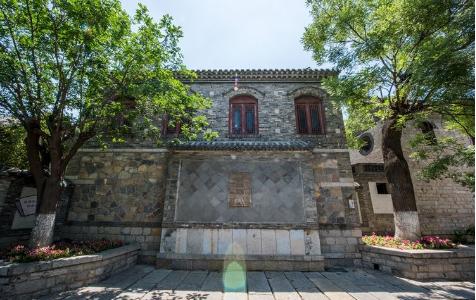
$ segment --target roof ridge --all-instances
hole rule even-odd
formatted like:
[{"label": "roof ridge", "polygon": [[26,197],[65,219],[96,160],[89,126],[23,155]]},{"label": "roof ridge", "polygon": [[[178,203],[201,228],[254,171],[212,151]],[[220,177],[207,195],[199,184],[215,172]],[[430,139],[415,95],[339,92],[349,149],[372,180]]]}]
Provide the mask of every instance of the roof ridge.
[{"label": "roof ridge", "polygon": [[[242,81],[281,81],[285,80],[298,81],[319,81],[323,78],[337,75],[338,71],[334,69],[323,69],[302,68],[298,69],[205,69],[189,70],[196,73],[198,78],[193,81],[226,81],[233,80],[236,75],[238,79]],[[179,73],[177,75],[179,79],[188,80],[190,78],[183,76]]]}]

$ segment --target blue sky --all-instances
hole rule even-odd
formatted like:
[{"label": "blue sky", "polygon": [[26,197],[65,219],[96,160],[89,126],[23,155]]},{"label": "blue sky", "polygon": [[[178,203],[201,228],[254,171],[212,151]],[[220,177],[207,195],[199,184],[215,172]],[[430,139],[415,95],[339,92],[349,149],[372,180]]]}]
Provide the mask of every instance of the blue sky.
[{"label": "blue sky", "polygon": [[312,21],[304,0],[166,0],[121,0],[124,8],[131,14],[135,11],[138,3],[142,3],[146,5],[154,19],[159,20],[163,14],[169,14],[173,16],[176,25],[181,26],[184,34],[180,44],[186,66],[192,69],[228,69],[235,68],[239,69],[294,68],[319,67],[312,59],[311,53],[304,51],[301,41],[304,28]]}]

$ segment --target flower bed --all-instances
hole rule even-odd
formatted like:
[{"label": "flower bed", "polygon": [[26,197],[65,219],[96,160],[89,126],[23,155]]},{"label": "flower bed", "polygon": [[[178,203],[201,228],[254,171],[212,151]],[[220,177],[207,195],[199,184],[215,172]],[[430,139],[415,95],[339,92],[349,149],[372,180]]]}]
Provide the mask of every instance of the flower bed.
[{"label": "flower bed", "polygon": [[377,246],[360,245],[362,260],[362,266],[368,268],[378,270],[396,275],[414,279],[474,280],[474,248],[463,246],[459,246],[453,249],[421,249],[413,250],[401,249]]},{"label": "flower bed", "polygon": [[436,236],[426,236],[417,241],[401,240],[389,235],[385,236],[379,236],[374,233],[369,236],[363,236],[362,239],[363,243],[370,246],[378,246],[382,247],[395,248],[403,250],[412,250],[435,249],[452,249],[458,246],[449,239],[443,239]]},{"label": "flower bed", "polygon": [[100,281],[112,275],[128,268],[136,263],[138,254],[140,249],[137,245],[126,245],[92,254],[58,258],[46,261],[36,261],[25,263],[10,263],[0,267],[0,298],[5,297],[5,299],[31,299],[50,294],[56,294],[63,291],[73,289],[96,282]]},{"label": "flower bed", "polygon": [[31,249],[24,245],[15,245],[1,251],[0,252],[0,260],[3,260],[11,262],[21,262],[44,261],[65,257],[94,254],[106,250],[123,246],[123,242],[118,240],[107,240],[104,239],[100,240],[78,241],[64,241],[56,242],[49,246]]}]

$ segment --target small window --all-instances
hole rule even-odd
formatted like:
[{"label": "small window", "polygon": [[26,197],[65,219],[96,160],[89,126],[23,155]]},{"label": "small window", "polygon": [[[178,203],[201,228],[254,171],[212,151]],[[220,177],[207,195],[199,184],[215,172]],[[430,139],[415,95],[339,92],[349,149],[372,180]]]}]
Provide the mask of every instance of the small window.
[{"label": "small window", "polygon": [[437,143],[437,141],[436,136],[434,131],[434,127],[430,122],[426,121],[422,122],[418,126],[422,132],[425,136],[426,141],[431,145],[436,145]]},{"label": "small window", "polygon": [[169,117],[166,113],[163,117],[162,122],[162,135],[166,137],[178,136],[180,132],[180,122],[176,121],[173,125],[171,121],[170,123]]},{"label": "small window", "polygon": [[230,135],[238,136],[249,135],[254,135],[258,134],[258,125],[257,102],[254,98],[247,96],[240,96],[234,98],[230,100],[229,121],[229,129]]},{"label": "small window", "polygon": [[360,149],[359,148],[359,152],[360,154],[365,156],[371,153],[373,149],[374,144],[373,140],[372,135],[371,135],[367,133],[362,135],[361,134],[360,138],[364,143]]},{"label": "small window", "polygon": [[324,134],[324,123],[323,116],[324,116],[321,103],[319,99],[313,97],[305,96],[295,100],[295,104],[296,124],[298,134]]},{"label": "small window", "polygon": [[376,183],[377,193],[380,194],[389,194],[388,191],[387,187],[387,183]]}]

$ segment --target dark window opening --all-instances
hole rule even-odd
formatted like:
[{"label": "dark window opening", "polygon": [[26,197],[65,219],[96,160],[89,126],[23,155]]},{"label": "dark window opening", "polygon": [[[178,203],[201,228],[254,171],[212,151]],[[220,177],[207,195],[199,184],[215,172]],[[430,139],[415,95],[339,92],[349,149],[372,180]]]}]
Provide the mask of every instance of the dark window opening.
[{"label": "dark window opening", "polygon": [[387,187],[387,183],[376,183],[377,191],[378,194],[389,194],[388,191]]},{"label": "dark window opening", "polygon": [[369,134],[367,133],[360,136],[360,138],[363,142],[364,143],[359,150],[359,153],[364,156],[369,154],[372,152],[373,148],[374,145],[372,136]]},{"label": "dark window opening", "polygon": [[384,172],[384,168],[383,164],[368,164],[364,165],[364,172]]},{"label": "dark window opening", "polygon": [[431,145],[436,145],[437,143],[437,141],[436,136],[434,131],[434,127],[430,122],[426,121],[423,122],[419,124],[419,126],[420,129],[425,136],[426,141]]},{"label": "dark window opening", "polygon": [[234,98],[230,100],[230,118],[229,116],[230,135],[240,136],[245,135],[253,135],[258,134],[258,115],[257,102],[254,98],[247,96],[240,96]]},{"label": "dark window opening", "polygon": [[312,97],[305,96],[295,100],[296,123],[297,129],[298,134],[324,134],[324,115],[321,103],[319,99]]}]

